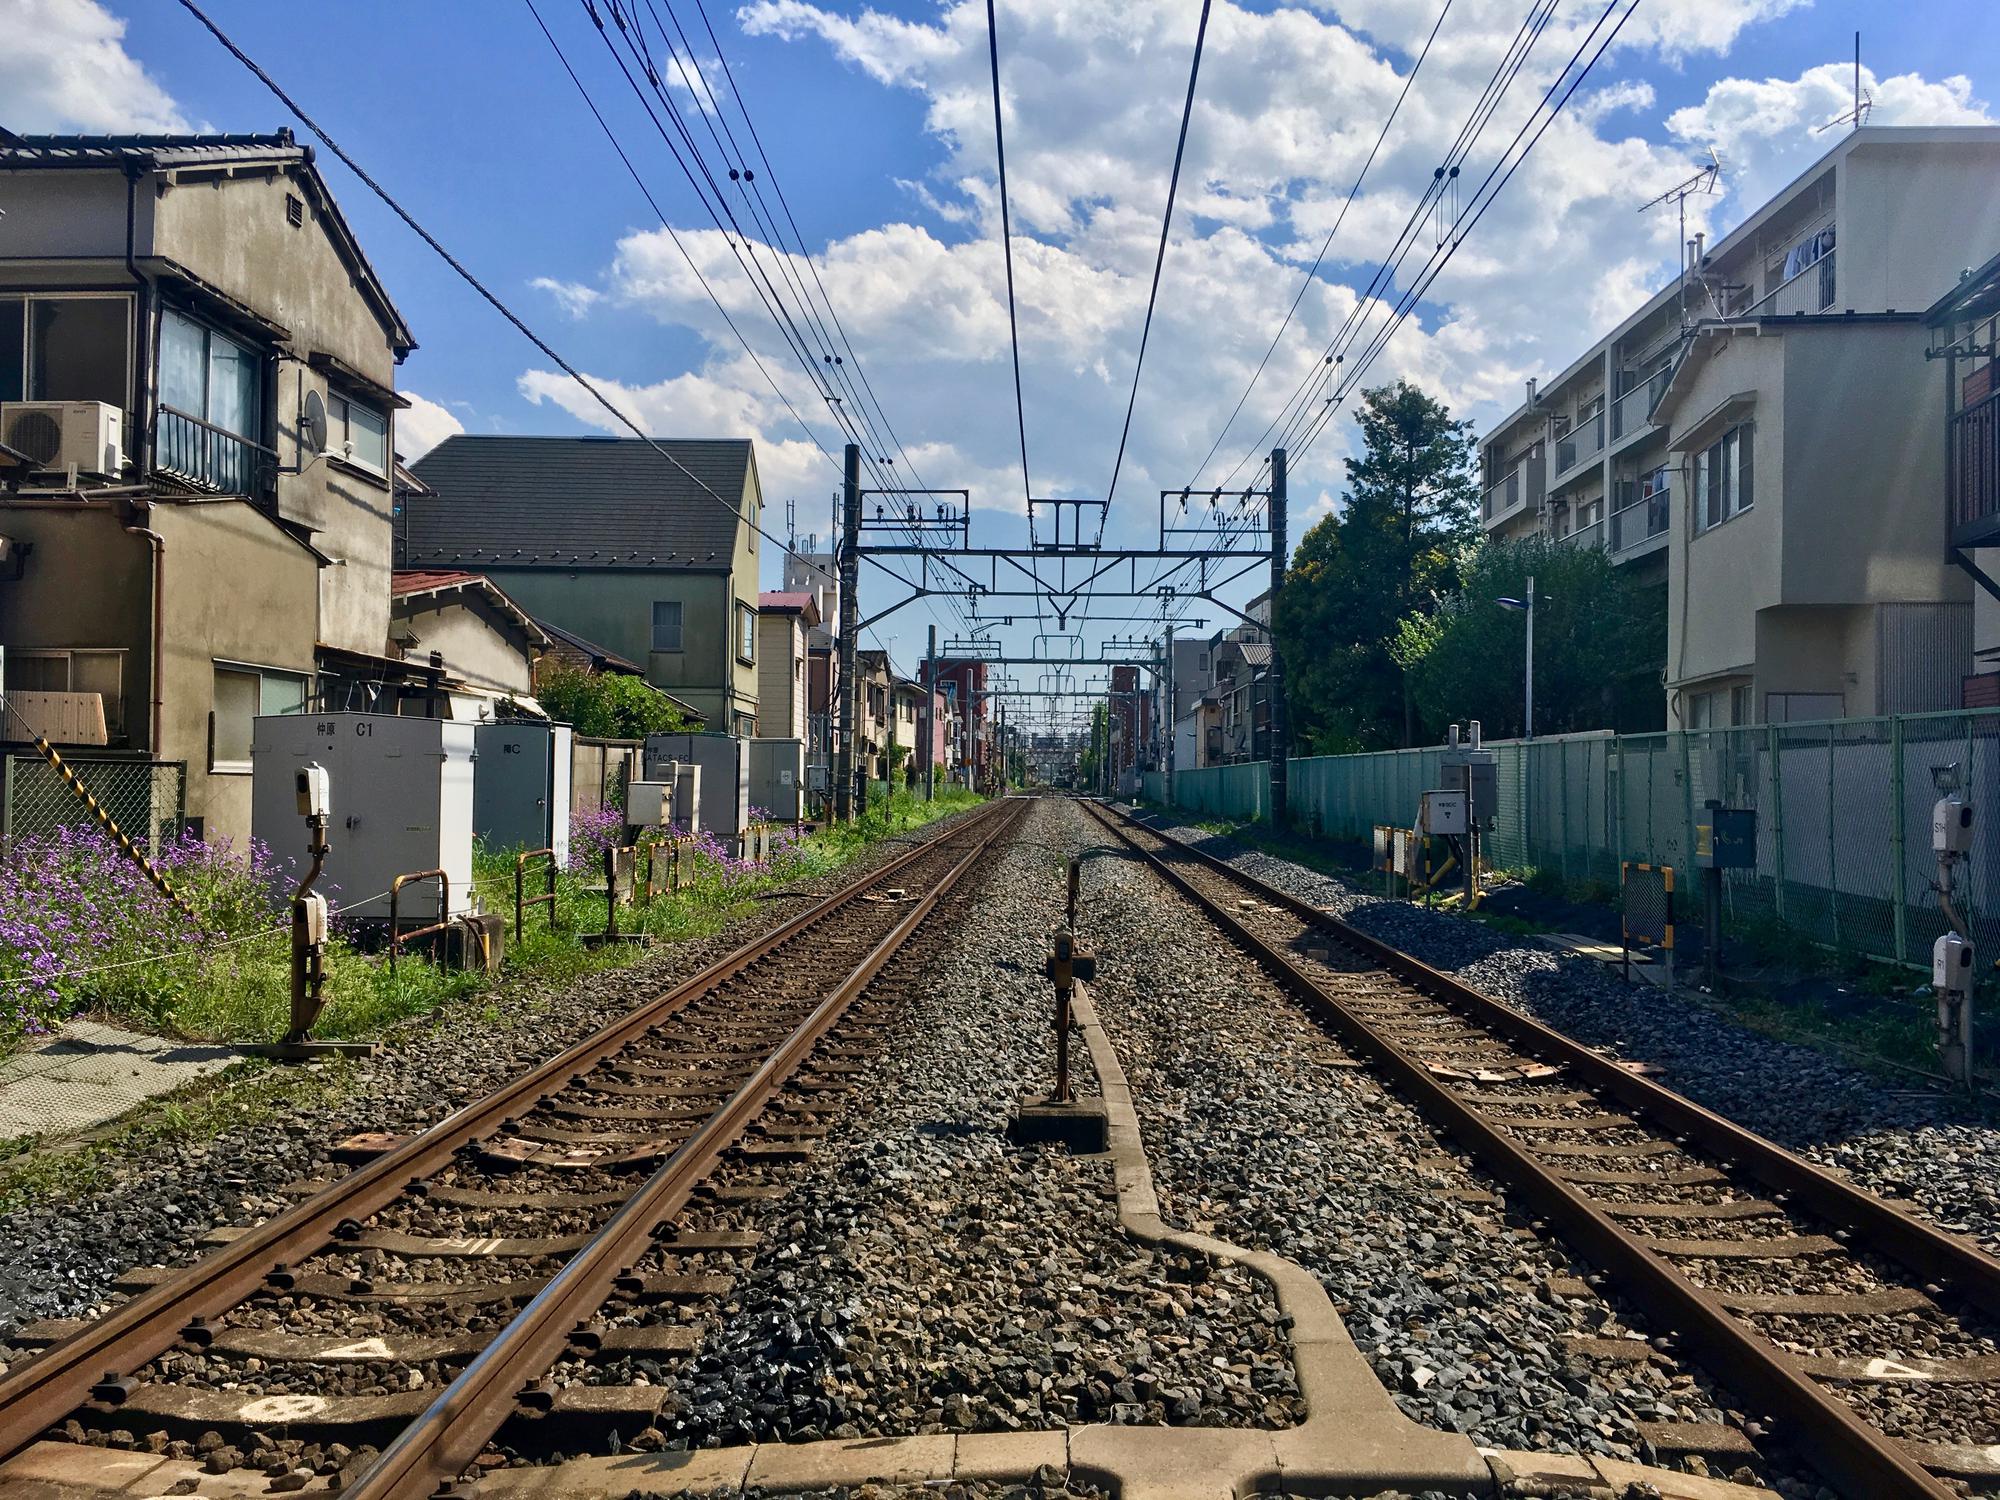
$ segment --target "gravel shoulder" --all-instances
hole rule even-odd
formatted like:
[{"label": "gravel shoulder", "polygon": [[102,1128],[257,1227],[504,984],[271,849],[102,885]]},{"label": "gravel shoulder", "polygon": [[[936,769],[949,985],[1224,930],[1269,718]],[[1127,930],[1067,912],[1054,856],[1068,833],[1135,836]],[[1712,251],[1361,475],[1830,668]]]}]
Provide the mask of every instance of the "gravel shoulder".
[{"label": "gravel shoulder", "polygon": [[[1078,1423],[1283,1426],[1302,1415],[1279,1312],[1266,1285],[1246,1271],[1147,1250],[1119,1232],[1110,1163],[1007,1142],[1005,1122],[1020,1096],[1045,1091],[1053,1075],[1049,988],[1040,971],[1050,929],[1061,915],[1063,857],[1088,842],[1072,808],[1043,801],[1030,809],[1019,838],[969,890],[955,923],[927,947],[901,1017],[860,1092],[872,1102],[817,1151],[763,1231],[771,1247],[737,1285],[729,1311],[677,1383],[669,1440],[696,1446],[810,1438],[1043,1429]],[[1085,1087],[1093,1085],[1086,1054],[1078,1049]]]},{"label": "gravel shoulder", "polygon": [[[311,1063],[301,1098],[266,1108],[255,1101],[264,1069],[249,1070],[241,1085],[244,1121],[203,1140],[172,1139],[141,1147],[111,1164],[99,1184],[79,1195],[44,1202],[0,1219],[0,1343],[22,1324],[39,1319],[94,1317],[118,1299],[109,1286],[128,1267],[182,1264],[197,1257],[200,1237],[216,1225],[253,1223],[291,1206],[278,1190],[297,1179],[336,1173],[329,1148],[361,1130],[414,1134],[799,911],[801,900],[765,900],[710,937],[656,948],[629,966],[595,972],[580,979],[513,977],[470,1001],[410,1022],[388,1036],[384,1050],[365,1062]],[[867,851],[843,869],[787,888],[819,896],[953,825],[950,817]]]},{"label": "gravel shoulder", "polygon": [[1773,1038],[1645,984],[1627,986],[1608,966],[1501,933],[1459,917],[1369,893],[1357,885],[1156,814],[1153,824],[1286,891],[1326,907],[1357,927],[1595,1047],[1661,1068],[1666,1086],[1891,1200],[2000,1254],[2000,1127],[1989,1113],[1912,1082],[1890,1081],[1805,1044]]}]

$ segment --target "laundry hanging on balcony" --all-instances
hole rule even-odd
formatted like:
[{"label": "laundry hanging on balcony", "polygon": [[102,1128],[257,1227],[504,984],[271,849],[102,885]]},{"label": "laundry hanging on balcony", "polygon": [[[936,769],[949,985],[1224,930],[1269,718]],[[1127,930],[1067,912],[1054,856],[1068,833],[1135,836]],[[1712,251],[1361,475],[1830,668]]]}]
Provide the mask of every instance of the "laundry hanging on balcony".
[{"label": "laundry hanging on balcony", "polygon": [[1783,280],[1789,281],[1816,263],[1834,249],[1835,231],[1831,225],[1801,239],[1787,254],[1783,270]]}]

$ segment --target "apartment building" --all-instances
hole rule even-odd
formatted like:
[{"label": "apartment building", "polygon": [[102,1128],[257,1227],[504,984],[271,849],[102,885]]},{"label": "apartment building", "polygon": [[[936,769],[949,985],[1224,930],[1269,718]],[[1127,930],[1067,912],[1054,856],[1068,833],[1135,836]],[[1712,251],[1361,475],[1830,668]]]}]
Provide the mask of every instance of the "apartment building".
[{"label": "apartment building", "polygon": [[1949,558],[1974,581],[1973,670],[1962,685],[1962,707],[2000,707],[2000,253],[1968,272],[1925,315],[1931,338],[1925,356],[1941,374],[1946,418],[1946,478],[1945,509]]},{"label": "apartment building", "polygon": [[1952,707],[1972,650],[1971,583],[1946,560],[1941,390],[1925,368],[1923,312],[2000,238],[2000,128],[1867,127],[1852,132],[1717,244],[1689,243],[1683,272],[1547,383],[1530,382],[1525,402],[1482,438],[1482,526],[1494,540],[1540,535],[1604,549],[1615,562],[1667,583],[1666,724],[1682,728]]},{"label": "apartment building", "polygon": [[[67,721],[54,737],[110,757],[175,762],[185,767],[185,804],[128,813],[157,830],[179,813],[203,836],[249,838],[251,721],[259,714],[434,701],[444,675],[426,657],[406,661],[390,640],[397,368],[415,342],[316,168],[314,153],[283,130],[267,135],[24,136],[0,130],[0,445],[20,455],[0,496],[0,552],[10,563],[0,594],[0,632],[11,687],[63,703]],[[0,740],[22,740],[26,730],[10,712]]]}]

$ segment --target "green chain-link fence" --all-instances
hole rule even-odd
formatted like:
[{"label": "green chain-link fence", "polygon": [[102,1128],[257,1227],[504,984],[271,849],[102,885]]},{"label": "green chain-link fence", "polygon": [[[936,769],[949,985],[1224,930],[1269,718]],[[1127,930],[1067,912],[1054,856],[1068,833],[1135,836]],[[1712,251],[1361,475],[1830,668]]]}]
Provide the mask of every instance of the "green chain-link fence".
[{"label": "green chain-link fence", "polygon": [[[1708,799],[1757,812],[1757,868],[1726,873],[1724,918],[1734,930],[1769,921],[1819,943],[1885,959],[1927,964],[1931,941],[1946,929],[1935,895],[1929,823],[1939,769],[1953,765],[1979,815],[1970,872],[1972,918],[1989,943],[2000,931],[2000,712],[1960,712],[1621,736],[1606,733],[1488,744],[1498,758],[1499,818],[1484,847],[1492,865],[1516,871],[1543,870],[1615,891],[1621,861],[1671,865],[1692,882],[1693,829]],[[1301,832],[1366,841],[1375,823],[1410,825],[1423,790],[1441,785],[1440,748],[1292,759],[1289,766],[1291,818]],[[1175,801],[1184,810],[1233,818],[1268,817],[1268,766],[1260,763],[1175,772]],[[1163,796],[1162,781],[1149,779],[1148,796]]]},{"label": "green chain-link fence", "polygon": [[[157,854],[165,841],[177,837],[185,812],[185,763],[135,759],[63,757],[96,800],[144,853]],[[0,767],[0,849],[10,848],[18,840],[49,835],[63,828],[86,831],[97,826],[89,810],[53,769],[38,755],[8,753]]]}]

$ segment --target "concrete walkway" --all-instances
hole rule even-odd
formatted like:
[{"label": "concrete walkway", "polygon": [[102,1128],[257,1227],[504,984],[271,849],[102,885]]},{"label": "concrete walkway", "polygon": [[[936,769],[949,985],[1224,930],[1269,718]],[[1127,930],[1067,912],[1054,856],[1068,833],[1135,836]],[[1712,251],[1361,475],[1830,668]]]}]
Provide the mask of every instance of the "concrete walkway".
[{"label": "concrete walkway", "polygon": [[168,1093],[194,1079],[220,1071],[240,1057],[227,1047],[176,1042],[85,1020],[74,1020],[49,1041],[0,1063],[0,1141],[26,1136],[61,1137],[84,1131],[114,1119],[142,1102]]}]

